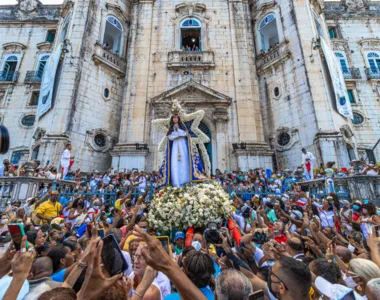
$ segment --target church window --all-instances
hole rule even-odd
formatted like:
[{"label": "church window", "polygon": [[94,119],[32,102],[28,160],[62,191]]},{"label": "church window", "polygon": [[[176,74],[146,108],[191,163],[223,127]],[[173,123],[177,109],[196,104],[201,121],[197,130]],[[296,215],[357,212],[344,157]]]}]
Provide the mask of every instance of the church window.
[{"label": "church window", "polygon": [[49,55],[44,55],[40,56],[36,71],[36,76],[40,79],[42,80],[43,73],[48,59],[49,59]]},{"label": "church window", "polygon": [[333,39],[338,38],[336,27],[330,27],[328,28],[329,36],[332,40]]},{"label": "church window", "polygon": [[103,41],[103,47],[107,50],[111,51],[117,55],[121,55],[122,51],[123,32],[123,28],[119,20],[113,16],[108,16],[106,23]]},{"label": "church window", "polygon": [[55,38],[56,32],[56,30],[49,30],[47,31],[46,42],[53,43]]},{"label": "church window", "polygon": [[380,56],[379,54],[374,52],[369,52],[367,56],[369,67],[372,73],[380,73]]},{"label": "church window", "polygon": [[340,64],[341,68],[343,74],[349,74],[350,72],[348,66],[347,60],[346,59],[345,54],[344,54],[340,52],[335,52],[336,57]]},{"label": "church window", "polygon": [[105,88],[103,94],[104,98],[108,99],[109,97],[109,89],[107,88]]},{"label": "church window", "polygon": [[100,133],[94,136],[94,141],[95,145],[101,148],[105,147],[107,144],[107,140],[105,135]]},{"label": "church window", "polygon": [[21,158],[22,154],[22,152],[20,151],[16,151],[12,153],[11,162],[11,164],[18,164]]},{"label": "church window", "polygon": [[22,125],[28,127],[32,127],[34,125],[35,121],[35,116],[33,115],[27,115],[22,118],[21,123]]},{"label": "church window", "polygon": [[355,104],[356,103],[355,98],[353,92],[353,90],[349,89],[351,90],[347,90],[347,95],[348,93],[349,100],[351,104]]},{"label": "church window", "polygon": [[275,87],[274,89],[274,93],[275,97],[278,97],[280,95],[280,91],[278,87]]},{"label": "church window", "polygon": [[259,31],[261,46],[261,50],[266,51],[277,45],[279,42],[279,37],[277,28],[277,24],[276,17],[274,13],[271,13],[267,15],[260,21],[258,29]]},{"label": "church window", "polygon": [[30,99],[29,106],[36,106],[38,105],[38,101],[40,93],[40,91],[32,91],[31,97]]},{"label": "church window", "polygon": [[70,19],[71,15],[70,15],[68,16],[67,16],[63,23],[62,27],[61,36],[61,41],[64,41],[67,37],[69,27]]},{"label": "church window", "polygon": [[187,18],[181,22],[180,28],[181,32],[181,45],[180,43],[181,50],[186,51],[201,51],[202,49],[201,25],[200,21],[194,18]]},{"label": "church window", "polygon": [[18,61],[19,59],[18,55],[13,54],[9,54],[11,55],[6,56],[0,73],[0,81],[14,81],[15,79],[17,69],[18,65]]},{"label": "church window", "polygon": [[359,125],[363,123],[364,121],[364,117],[360,114],[356,112],[353,112],[353,116],[352,123],[355,125]]},{"label": "church window", "polygon": [[288,133],[284,132],[280,134],[279,134],[277,138],[277,141],[278,145],[283,146],[287,146],[285,145],[289,144],[290,140],[290,135]]}]

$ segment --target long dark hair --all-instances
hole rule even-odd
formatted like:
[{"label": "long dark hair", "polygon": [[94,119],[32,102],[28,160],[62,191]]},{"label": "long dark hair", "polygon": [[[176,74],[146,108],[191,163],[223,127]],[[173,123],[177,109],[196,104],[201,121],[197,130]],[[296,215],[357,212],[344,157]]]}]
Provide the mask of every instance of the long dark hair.
[{"label": "long dark hair", "polygon": [[186,131],[186,127],[184,123],[182,122],[180,117],[178,116],[171,116],[170,120],[169,129],[167,135],[168,137],[174,130],[174,125],[173,118],[176,117],[178,118],[178,124],[179,128],[185,131]]}]

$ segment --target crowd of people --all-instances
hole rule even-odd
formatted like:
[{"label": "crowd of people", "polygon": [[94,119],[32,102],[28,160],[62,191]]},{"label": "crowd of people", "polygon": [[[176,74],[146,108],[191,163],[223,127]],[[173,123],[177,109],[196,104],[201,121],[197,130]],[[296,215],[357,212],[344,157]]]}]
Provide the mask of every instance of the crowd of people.
[{"label": "crowd of people", "polygon": [[[225,186],[232,183],[237,188],[230,194],[232,207],[229,220],[218,223],[211,222],[204,228],[196,228],[192,231],[185,231],[174,228],[169,232],[158,232],[147,221],[151,201],[148,196],[155,187],[158,174],[141,171],[94,174],[79,179],[78,186],[89,191],[104,187],[116,188],[117,201],[109,201],[95,196],[89,200],[78,193],[69,198],[61,196],[58,190],[50,190],[22,203],[18,201],[11,203],[1,215],[0,228],[0,298],[5,299],[220,299],[225,300],[248,299],[378,299],[380,294],[380,210],[368,200],[355,201],[339,200],[336,194],[332,193],[321,199],[310,196],[301,190],[292,174],[270,174],[261,169],[246,173],[238,171],[215,172],[213,179]],[[241,198],[237,190],[244,181],[259,186],[272,187],[269,195],[256,194],[248,199]],[[110,251],[106,240],[110,235],[117,245]],[[15,234],[15,223],[22,229],[20,235]],[[113,263],[108,261],[109,256],[119,258]],[[116,249],[120,249],[120,258],[116,254]],[[136,188],[140,193],[134,195]]]}]

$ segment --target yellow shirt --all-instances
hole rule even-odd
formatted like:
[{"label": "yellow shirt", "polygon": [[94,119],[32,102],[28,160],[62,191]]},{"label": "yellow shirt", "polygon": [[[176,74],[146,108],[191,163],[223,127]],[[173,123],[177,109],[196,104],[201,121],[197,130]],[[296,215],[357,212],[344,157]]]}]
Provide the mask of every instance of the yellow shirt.
[{"label": "yellow shirt", "polygon": [[120,212],[122,210],[122,206],[121,201],[123,199],[118,199],[115,201],[115,205],[114,203],[116,210],[117,208]]},{"label": "yellow shirt", "polygon": [[[35,211],[36,214],[40,214],[47,218],[54,218],[58,216],[59,216],[61,209],[61,205],[58,201],[54,204],[49,200],[41,204]],[[47,221],[45,220],[40,220],[44,223],[47,223]]]}]

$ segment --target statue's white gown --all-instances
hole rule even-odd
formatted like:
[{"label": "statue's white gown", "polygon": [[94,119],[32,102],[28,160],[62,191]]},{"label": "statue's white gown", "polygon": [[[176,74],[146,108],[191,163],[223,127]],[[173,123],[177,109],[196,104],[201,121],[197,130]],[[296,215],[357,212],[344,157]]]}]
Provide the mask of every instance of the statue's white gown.
[{"label": "statue's white gown", "polygon": [[174,187],[179,187],[186,183],[190,182],[190,171],[188,147],[187,139],[186,135],[186,131],[182,130],[181,128],[176,131],[174,130],[169,136],[169,138],[172,143],[170,162],[171,180],[171,185]]}]

